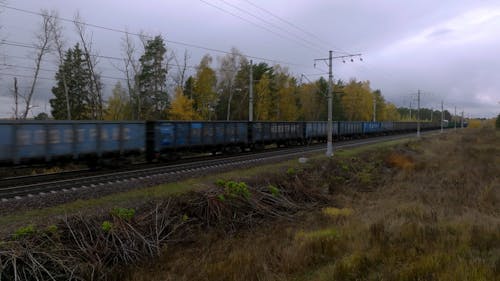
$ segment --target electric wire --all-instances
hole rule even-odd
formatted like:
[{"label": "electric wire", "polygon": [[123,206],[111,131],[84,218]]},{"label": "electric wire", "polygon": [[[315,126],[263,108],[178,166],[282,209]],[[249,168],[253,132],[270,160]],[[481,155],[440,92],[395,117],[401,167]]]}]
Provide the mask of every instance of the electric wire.
[{"label": "electric wire", "polygon": [[[136,33],[125,30],[90,23],[82,21],[77,21],[73,19],[64,18],[59,16],[51,16],[62,21],[79,24],[90,27],[123,34],[133,35],[138,37],[142,37],[153,38],[144,34]],[[195,44],[172,40],[164,38],[164,41],[170,43],[187,47],[201,49],[208,51],[219,53],[227,54],[231,54],[231,52],[208,47],[206,47]],[[305,66],[296,63],[256,56],[250,55],[242,55],[248,58],[271,62],[279,64],[291,65],[296,66]],[[42,13],[20,8],[15,7],[3,4],[0,4],[2,8],[19,12],[40,16],[47,16]]]},{"label": "electric wire", "polygon": [[[286,24],[296,29],[296,30],[300,31],[321,42],[327,46],[330,46],[331,44],[313,33],[310,32],[285,19],[277,15],[266,9],[259,6],[248,0],[241,0],[273,17]],[[334,46],[333,47],[338,50],[332,50],[337,53],[350,54],[350,53]]]},{"label": "electric wire", "polygon": [[223,0],[218,0],[221,2],[231,7],[256,19],[261,21],[266,24],[284,32],[291,36],[296,38],[301,41],[315,48],[315,50],[318,50],[322,52],[328,50],[321,47],[323,46],[318,45],[315,43],[297,35],[292,32],[265,19],[248,11],[228,2],[229,1]]}]

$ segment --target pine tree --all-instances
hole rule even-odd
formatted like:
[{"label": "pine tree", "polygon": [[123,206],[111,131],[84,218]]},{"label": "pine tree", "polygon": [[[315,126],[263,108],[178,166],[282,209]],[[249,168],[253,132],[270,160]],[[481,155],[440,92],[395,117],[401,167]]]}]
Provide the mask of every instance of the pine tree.
[{"label": "pine tree", "polygon": [[169,97],[166,88],[166,82],[167,68],[164,63],[166,51],[167,51],[163,38],[159,35],[147,41],[144,53],[139,60],[140,61],[141,69],[137,77],[139,88],[139,97],[135,100],[140,104],[133,107],[140,109],[139,115],[139,119],[161,119],[169,106]]},{"label": "pine tree", "polygon": [[65,57],[56,74],[55,78],[57,82],[56,86],[52,88],[52,92],[56,98],[50,100],[52,110],[51,112],[53,117],[58,120],[67,119],[68,115],[66,104],[66,95],[64,90],[63,77],[65,77],[68,90],[68,96],[72,120],[80,120],[91,119],[91,112],[89,104],[91,82],[89,78],[90,74],[85,60],[85,56],[77,43],[74,48],[69,50],[65,53]]}]

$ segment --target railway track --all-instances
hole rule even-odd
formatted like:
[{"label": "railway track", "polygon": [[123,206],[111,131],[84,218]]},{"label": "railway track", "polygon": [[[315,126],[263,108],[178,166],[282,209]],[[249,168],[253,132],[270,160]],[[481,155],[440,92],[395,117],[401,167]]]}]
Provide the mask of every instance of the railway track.
[{"label": "railway track", "polygon": [[[30,197],[49,193],[66,192],[83,188],[98,188],[103,185],[148,179],[155,177],[170,175],[176,175],[178,176],[198,171],[208,171],[228,167],[263,162],[275,159],[285,159],[309,154],[325,150],[325,144],[316,144],[311,146],[301,147],[297,147],[239,155],[214,159],[194,159],[190,162],[166,165],[159,165],[148,167],[140,167],[123,171],[102,171],[90,174],[83,171],[68,172],[57,175],[56,174],[20,177],[3,180],[0,186],[0,200],[5,201],[20,199],[25,196]],[[411,137],[416,135],[412,134],[394,135],[335,143],[334,148],[339,149]]]}]

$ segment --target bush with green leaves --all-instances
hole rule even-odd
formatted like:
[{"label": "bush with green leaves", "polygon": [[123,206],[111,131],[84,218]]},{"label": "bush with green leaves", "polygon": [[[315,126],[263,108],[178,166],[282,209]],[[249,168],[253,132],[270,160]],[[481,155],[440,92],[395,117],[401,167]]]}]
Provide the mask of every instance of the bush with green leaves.
[{"label": "bush with green leaves", "polygon": [[268,185],[268,189],[271,194],[276,197],[277,196],[280,194],[280,191],[276,186],[272,185]]},{"label": "bush with green leaves", "polygon": [[13,237],[16,240],[31,236],[35,234],[36,232],[35,226],[32,224],[22,227],[19,228],[14,232]]},{"label": "bush with green leaves", "polygon": [[113,224],[109,221],[104,221],[101,226],[101,228],[104,232],[108,233],[112,230],[113,226]]},{"label": "bush with green leaves", "polygon": [[251,194],[246,183],[242,182],[229,181],[224,185],[225,194],[231,197],[237,197],[250,198]]},{"label": "bush with green leaves", "polygon": [[115,208],[111,211],[111,215],[112,215],[119,218],[123,220],[130,221],[134,218],[135,214],[135,209],[131,208],[130,209],[124,208]]}]

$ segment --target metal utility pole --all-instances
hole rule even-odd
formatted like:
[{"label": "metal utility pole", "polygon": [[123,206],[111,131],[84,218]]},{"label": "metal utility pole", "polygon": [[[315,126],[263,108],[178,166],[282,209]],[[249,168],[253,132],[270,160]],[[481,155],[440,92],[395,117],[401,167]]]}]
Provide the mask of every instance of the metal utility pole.
[{"label": "metal utility pole", "polygon": [[248,118],[249,122],[252,122],[253,120],[253,62],[254,61],[250,60],[250,67],[249,82],[249,110],[248,114],[249,114]]},{"label": "metal utility pole", "polygon": [[19,117],[19,113],[18,115],[19,109],[19,103],[18,105],[19,93],[18,88],[17,77],[14,77],[14,92],[15,106],[14,111],[15,119],[16,121]]},{"label": "metal utility pole", "polygon": [[431,107],[431,120],[430,120],[432,124],[433,120],[433,107]]},{"label": "metal utility pole", "polygon": [[456,116],[456,106],[455,104],[454,111],[454,129],[456,132],[457,127]]},{"label": "metal utility pole", "polygon": [[420,90],[418,90],[417,97],[417,137],[420,137]]},{"label": "metal utility pole", "polygon": [[464,127],[464,111],[462,111],[461,122],[461,129],[465,128]]},{"label": "metal utility pole", "polygon": [[410,117],[409,115],[410,118],[410,122],[412,119],[412,102],[410,99],[410,104],[409,111]]},{"label": "metal utility pole", "polygon": [[376,96],[374,93],[373,98],[373,122],[376,122]]},{"label": "metal utility pole", "polygon": [[441,105],[441,133],[443,133],[443,129],[444,117],[444,111],[443,106],[444,108],[443,102],[442,100]]},{"label": "metal utility pole", "polygon": [[[326,157],[332,157],[334,153],[333,152],[333,94],[333,84],[332,61],[334,59],[340,59],[351,58],[351,63],[354,61],[351,57],[360,56],[362,54],[352,54],[333,57],[333,51],[330,50],[328,58],[315,59],[314,61],[327,61],[328,66],[329,70],[328,96],[328,114],[327,137],[327,146]],[[361,62],[363,60],[360,58]]]},{"label": "metal utility pole", "polygon": [[332,52],[330,49],[329,54],[328,62],[329,70],[328,93],[328,116],[327,135],[328,133],[327,140],[327,149],[326,156],[328,157],[332,157],[333,155],[333,104],[332,83],[333,78],[332,69]]}]

